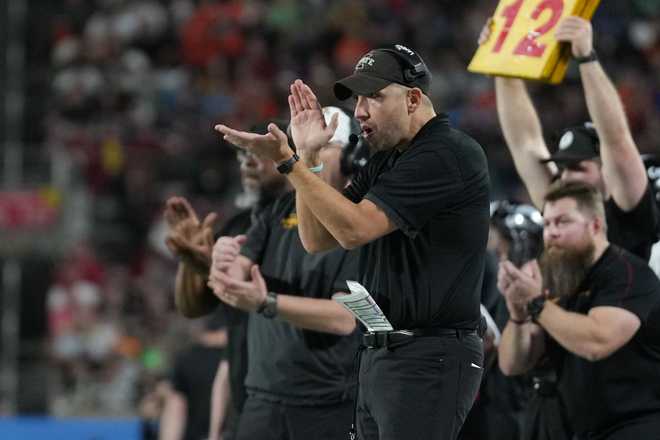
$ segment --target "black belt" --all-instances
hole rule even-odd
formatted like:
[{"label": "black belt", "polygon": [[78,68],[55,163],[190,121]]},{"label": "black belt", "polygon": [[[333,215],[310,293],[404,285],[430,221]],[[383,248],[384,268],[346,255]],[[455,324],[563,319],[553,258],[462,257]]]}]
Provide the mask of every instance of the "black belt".
[{"label": "black belt", "polygon": [[455,337],[459,339],[467,335],[474,334],[478,334],[477,329],[467,329],[437,328],[432,327],[428,328],[421,328],[406,330],[400,330],[381,332],[367,332],[362,335],[362,343],[365,348],[380,348],[406,341],[416,337],[427,337],[431,336],[442,337]]}]

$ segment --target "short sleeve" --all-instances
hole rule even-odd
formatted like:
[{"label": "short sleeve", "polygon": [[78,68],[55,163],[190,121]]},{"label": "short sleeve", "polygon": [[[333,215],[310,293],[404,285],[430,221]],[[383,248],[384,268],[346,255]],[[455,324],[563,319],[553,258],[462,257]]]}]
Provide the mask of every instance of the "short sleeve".
[{"label": "short sleeve", "polygon": [[396,163],[394,167],[380,176],[376,184],[370,189],[365,198],[379,206],[394,223],[407,235],[414,238],[420,229],[439,211],[453,205],[460,196],[463,184],[457,159],[453,151],[445,148],[439,149],[421,145],[403,154]]},{"label": "short sleeve", "polygon": [[643,196],[635,208],[630,211],[623,211],[612,199],[606,203],[608,218],[615,218],[618,225],[618,245],[623,247],[645,259],[648,259],[651,247],[660,237],[660,213],[654,198],[652,190],[649,183]]},{"label": "short sleeve", "polygon": [[273,214],[273,205],[270,206],[262,210],[253,221],[251,226],[247,232],[247,240],[241,249],[241,254],[257,264],[261,264],[262,262],[268,239],[270,233],[271,217]]},{"label": "short sleeve", "polygon": [[343,191],[343,195],[354,203],[358,203],[362,200],[369,190],[370,186],[370,176],[372,175],[374,167],[377,161],[377,157],[372,157],[366,166],[359,170],[357,174],[353,176],[350,183]]},{"label": "short sleeve", "polygon": [[176,357],[172,371],[170,375],[170,379],[173,389],[179,393],[187,395],[189,390],[184,370],[185,368],[185,358],[184,353],[181,353]]},{"label": "short sleeve", "polygon": [[660,285],[651,269],[644,265],[636,265],[625,257],[621,257],[615,266],[601,272],[598,283],[593,290],[598,293],[591,304],[591,308],[602,306],[618,307],[629,311],[639,317],[643,323],[647,320],[651,306],[657,301],[657,291]]}]

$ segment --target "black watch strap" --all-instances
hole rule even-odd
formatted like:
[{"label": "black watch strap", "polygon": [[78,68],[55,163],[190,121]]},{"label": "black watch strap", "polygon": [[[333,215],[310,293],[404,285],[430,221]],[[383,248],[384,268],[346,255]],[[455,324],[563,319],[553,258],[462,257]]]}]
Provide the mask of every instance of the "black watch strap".
[{"label": "black watch strap", "polygon": [[598,57],[596,52],[597,51],[593,50],[588,55],[581,57],[574,57],[575,61],[579,64],[587,63],[595,61],[598,61]]},{"label": "black watch strap", "polygon": [[277,171],[282,174],[288,174],[292,171],[294,164],[300,160],[299,156],[294,152],[293,156],[289,159],[283,162],[276,167]]},{"label": "black watch strap", "polygon": [[257,312],[265,317],[270,319],[274,318],[277,314],[277,294],[273,292],[268,292],[266,297],[264,301],[257,310]]},{"label": "black watch strap", "polygon": [[535,298],[527,303],[527,311],[530,316],[532,321],[536,322],[544,307],[545,306],[546,298],[544,295],[539,297]]}]

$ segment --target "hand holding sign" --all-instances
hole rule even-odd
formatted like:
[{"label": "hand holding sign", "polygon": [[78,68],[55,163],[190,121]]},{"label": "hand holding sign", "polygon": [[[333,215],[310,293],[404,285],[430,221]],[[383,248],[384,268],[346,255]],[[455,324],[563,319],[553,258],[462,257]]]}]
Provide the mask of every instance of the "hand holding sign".
[{"label": "hand holding sign", "polygon": [[[501,0],[487,29],[480,37],[480,46],[468,69],[469,71],[505,76],[511,76],[557,83],[563,79],[570,55],[565,46],[560,45],[561,41],[570,41],[574,43],[572,36],[562,34],[562,39],[555,35],[561,28],[562,19],[571,16],[581,17],[583,21],[588,20],[593,14],[600,0]],[[572,22],[563,32],[576,31],[576,24]]]}]

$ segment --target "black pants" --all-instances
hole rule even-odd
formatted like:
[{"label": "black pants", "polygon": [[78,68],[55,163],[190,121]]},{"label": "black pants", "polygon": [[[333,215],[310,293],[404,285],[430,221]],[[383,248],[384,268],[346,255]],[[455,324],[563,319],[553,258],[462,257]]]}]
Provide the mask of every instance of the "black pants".
[{"label": "black pants", "polygon": [[375,349],[365,349],[362,354],[360,365],[357,423],[358,440],[439,440],[450,440],[455,439],[473,403],[479,388],[482,372],[483,350],[481,338],[472,332],[461,336],[416,337],[394,346]]},{"label": "black pants", "polygon": [[354,406],[353,401],[347,401],[336,405],[313,407],[293,406],[265,401],[253,396],[249,396],[246,401],[238,423],[238,428],[235,439],[240,440],[346,440],[350,429]]}]

